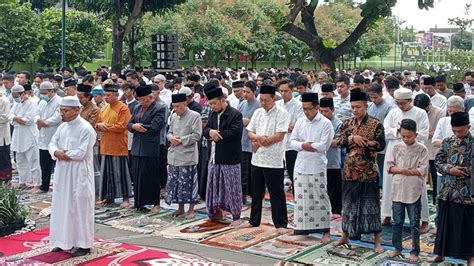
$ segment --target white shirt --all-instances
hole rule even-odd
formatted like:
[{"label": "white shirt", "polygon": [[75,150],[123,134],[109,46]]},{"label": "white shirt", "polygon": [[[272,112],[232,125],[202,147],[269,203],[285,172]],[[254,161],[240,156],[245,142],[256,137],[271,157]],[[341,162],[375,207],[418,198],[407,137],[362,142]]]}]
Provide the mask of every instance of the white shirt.
[{"label": "white shirt", "polygon": [[[56,165],[54,173],[53,184],[52,204],[50,226],[50,247],[58,247],[65,250],[75,247],[88,248],[92,247],[94,232],[94,208],[95,194],[93,156],[93,149],[96,139],[96,135],[95,131],[87,121],[79,116],[70,122],[61,123],[53,137],[49,146],[49,152],[53,160],[56,160]],[[59,149],[67,150],[66,154],[73,160],[67,161],[57,159],[54,154]]]},{"label": "white shirt", "polygon": [[[421,143],[425,143],[428,139],[429,135],[429,120],[426,111],[414,106],[409,110],[404,112],[399,108],[395,108],[390,111],[384,121],[385,138],[389,141],[388,144],[394,140],[397,142],[401,141],[401,137],[398,130],[400,124],[403,119],[411,119],[415,121],[417,125],[417,131],[418,135],[416,139],[418,141]],[[387,155],[391,150],[389,152],[389,147],[387,147]],[[393,149],[394,145],[391,145]]]},{"label": "white shirt", "polygon": [[[8,118],[10,122],[14,128],[12,138],[11,150],[18,152],[25,152],[31,148],[37,146],[37,141],[38,131],[35,122],[36,117],[38,113],[38,105],[33,102],[34,101],[29,98],[24,101],[19,103],[15,103],[9,113]],[[26,123],[23,125],[19,124],[13,120],[15,116],[19,116]]]},{"label": "white shirt", "polygon": [[3,96],[0,97],[0,146],[9,145],[11,142],[10,126],[8,118],[8,116],[10,112],[10,103],[7,97],[3,95]]},{"label": "white shirt", "polygon": [[234,109],[238,109],[238,106],[240,102],[240,101],[233,93],[231,94],[227,97],[227,101],[229,101],[231,107],[236,108]]},{"label": "white shirt", "polygon": [[[450,121],[451,121],[451,116],[447,116],[440,119],[435,130],[434,134],[432,138],[432,142],[445,140],[443,139],[450,137],[454,135]],[[470,132],[474,137],[474,108],[470,108],[472,109],[469,112],[471,128],[470,126]]]},{"label": "white shirt", "polygon": [[[299,152],[296,159],[294,171],[301,174],[314,174],[323,172],[326,173],[327,163],[327,152],[329,149],[335,133],[331,121],[329,120],[318,112],[316,116],[313,120],[310,120],[306,117],[299,118],[296,123],[291,136],[291,147]],[[302,146],[304,142],[312,142],[311,146],[317,150],[316,152],[303,151]]]},{"label": "white shirt", "polygon": [[321,84],[317,83],[315,83],[311,88],[311,92],[316,93],[318,93],[318,95],[321,95]]},{"label": "white shirt", "polygon": [[48,101],[41,100],[38,107],[38,115],[35,121],[35,124],[38,119],[44,119],[48,126],[39,130],[39,134],[38,145],[39,149],[44,150],[48,150],[51,139],[58,127],[62,123],[62,118],[59,111],[59,106],[61,99],[58,95],[56,95]]},{"label": "white shirt", "polygon": [[[258,135],[265,136],[271,136],[278,132],[282,132],[286,133],[290,122],[290,116],[286,111],[275,104],[267,113],[263,108],[257,109],[253,115],[250,122],[247,127],[247,130],[253,132]],[[257,151],[253,153],[252,159],[251,161],[252,165],[259,167],[272,168],[283,168],[284,150],[284,142],[281,141],[266,147],[259,147]]]},{"label": "white shirt", "polygon": [[447,101],[446,97],[442,95],[437,92],[436,93],[435,95],[430,97],[431,99],[431,103],[435,106],[441,109],[446,110],[447,105]]},{"label": "white shirt", "polygon": [[159,98],[166,104],[168,108],[171,106],[172,98],[172,94],[171,90],[164,88],[164,89],[160,91]]},{"label": "white shirt", "polygon": [[[302,107],[302,102],[294,98],[290,100],[286,104],[283,99],[277,101],[276,104],[278,107],[282,108],[288,112],[290,116],[290,124],[291,124],[295,125],[296,121],[301,117],[304,116],[303,110]],[[285,136],[284,140],[285,146],[285,150],[293,150],[295,149],[291,147],[290,140],[292,133],[288,132]]]}]

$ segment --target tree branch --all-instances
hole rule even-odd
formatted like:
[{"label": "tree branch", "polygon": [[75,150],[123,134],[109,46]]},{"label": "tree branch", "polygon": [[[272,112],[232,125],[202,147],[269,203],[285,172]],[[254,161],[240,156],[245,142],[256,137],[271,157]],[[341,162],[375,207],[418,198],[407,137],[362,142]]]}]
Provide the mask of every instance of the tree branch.
[{"label": "tree branch", "polygon": [[297,39],[307,44],[307,45],[311,47],[315,47],[317,45],[316,40],[318,37],[320,40],[319,36],[315,36],[301,28],[292,23],[286,23],[281,29],[285,32],[293,36]]},{"label": "tree branch", "polygon": [[304,0],[292,0],[291,3],[292,6],[291,7],[288,17],[290,23],[294,23],[294,22],[296,19],[301,10],[303,10],[305,5]]},{"label": "tree branch", "polygon": [[332,51],[332,55],[334,58],[338,58],[344,54],[351,48],[355,45],[362,35],[366,32],[368,27],[379,17],[377,16],[366,16],[368,17],[363,17],[362,19],[357,26],[349,36],[340,44],[335,48]]},{"label": "tree branch", "polygon": [[129,16],[125,25],[124,26],[124,35],[127,36],[130,32],[130,31],[137,20],[138,20],[142,13],[143,0],[135,0],[135,3],[133,8]]}]

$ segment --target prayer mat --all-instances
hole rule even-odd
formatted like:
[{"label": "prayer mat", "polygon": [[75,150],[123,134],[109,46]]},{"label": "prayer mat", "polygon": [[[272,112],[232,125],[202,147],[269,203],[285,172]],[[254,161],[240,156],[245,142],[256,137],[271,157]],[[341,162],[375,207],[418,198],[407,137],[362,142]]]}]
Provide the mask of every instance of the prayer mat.
[{"label": "prayer mat", "polygon": [[85,256],[74,258],[70,253],[65,251],[59,252],[50,252],[49,241],[49,228],[42,228],[42,229],[31,232],[0,238],[0,252],[3,256],[0,259],[0,265],[90,265],[94,266],[111,265],[152,265],[156,264],[173,265],[211,265],[211,263],[202,259],[186,255],[179,255],[161,251],[156,249],[151,249],[128,244],[112,242],[95,238],[91,253]]},{"label": "prayer mat", "polygon": [[308,264],[324,264],[335,265],[348,264],[355,265],[353,264],[373,265],[377,262],[387,257],[388,252],[386,252],[379,254],[372,250],[373,248],[353,244],[336,247],[331,243],[329,244],[323,244],[317,245],[286,259],[288,260]]},{"label": "prayer mat", "polygon": [[145,234],[157,233],[164,228],[172,226],[179,225],[196,221],[203,219],[203,217],[197,217],[190,220],[185,220],[184,216],[178,217],[172,217],[171,212],[167,211],[162,211],[158,214],[151,215],[147,214],[132,218],[123,220],[113,220],[108,223],[115,228],[132,232],[140,233]]},{"label": "prayer mat", "polygon": [[[392,225],[391,225],[382,226],[381,238],[382,240],[382,245],[386,245],[391,246],[392,244],[392,239],[393,229]],[[411,238],[411,231],[409,227],[404,226],[402,232],[402,241],[405,241]],[[375,239],[374,238],[374,234],[363,234],[360,241],[364,242],[373,243],[374,243]]]},{"label": "prayer mat", "polygon": [[212,221],[205,219],[207,220],[199,220],[194,222],[173,226],[167,228],[156,233],[166,238],[176,238],[188,240],[193,241],[198,241],[214,234],[222,232],[232,228],[229,228],[230,220],[225,220],[220,222],[216,222]]},{"label": "prayer mat", "polygon": [[95,214],[95,223],[97,223],[105,225],[110,225],[109,222],[113,220],[117,220],[125,218],[129,219],[130,217],[135,216],[142,215],[138,212],[137,212],[133,209],[124,209],[118,208],[120,209],[107,211],[101,213]]},{"label": "prayer mat", "polygon": [[[261,224],[269,224],[273,225],[273,223],[271,215],[271,208],[266,208],[265,206],[262,210],[261,220]],[[290,204],[287,203],[286,208],[287,206],[288,223],[288,225],[290,228],[293,222],[294,207]],[[241,213],[241,217],[242,219],[246,219],[248,220],[250,218],[251,208],[247,208],[243,207]]]},{"label": "prayer mat", "polygon": [[40,213],[43,209],[50,208],[51,208],[51,201],[43,200],[41,201],[34,202],[30,204],[29,203],[29,207],[32,212],[36,213]]},{"label": "prayer mat", "polygon": [[[428,254],[433,252],[435,242],[436,234],[430,233],[428,231],[428,233],[420,235],[420,251]],[[412,241],[410,237],[402,242],[404,248],[409,249],[411,249],[412,245]]]},{"label": "prayer mat", "polygon": [[266,256],[279,259],[284,259],[290,256],[292,256],[310,247],[320,243],[321,239],[311,236],[304,236],[296,235],[292,236],[284,235],[279,237],[262,242],[248,248],[243,251],[259,255]]},{"label": "prayer mat", "polygon": [[259,227],[239,228],[231,229],[233,230],[205,239],[200,243],[222,247],[234,250],[241,250],[249,247],[274,237],[278,236],[278,232],[273,226],[267,225],[260,225]]}]

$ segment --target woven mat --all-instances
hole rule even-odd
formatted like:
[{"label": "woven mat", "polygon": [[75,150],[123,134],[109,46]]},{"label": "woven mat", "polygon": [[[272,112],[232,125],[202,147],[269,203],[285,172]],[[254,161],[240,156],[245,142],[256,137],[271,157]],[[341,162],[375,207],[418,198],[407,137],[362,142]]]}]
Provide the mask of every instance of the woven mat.
[{"label": "woven mat", "polygon": [[[268,224],[273,225],[273,223],[271,213],[271,208],[267,207],[263,207],[262,210],[261,220],[261,224]],[[290,204],[287,204],[288,226],[290,227],[293,222],[294,210],[294,206]],[[246,219],[246,220],[250,218],[251,209],[250,206],[245,206],[242,208],[241,217],[242,219]]]},{"label": "woven mat", "polygon": [[197,241],[218,233],[231,229],[229,225],[231,221],[215,222],[207,220],[198,220],[198,221],[169,227],[159,232],[160,235],[166,238],[177,238],[186,240]]},{"label": "woven mat", "polygon": [[50,208],[51,206],[51,201],[47,200],[40,200],[42,201],[33,202],[28,205],[28,206],[32,212],[36,213],[40,213],[43,209]]},{"label": "woven mat", "polygon": [[[391,225],[382,226],[381,238],[382,240],[382,245],[386,245],[391,246],[392,244],[393,227]],[[402,241],[410,240],[411,236],[411,231],[409,227],[404,226],[402,232]],[[361,238],[361,241],[370,243],[374,243],[375,241],[374,234],[363,234]]]},{"label": "woven mat", "polygon": [[121,208],[117,207],[119,208],[113,208],[102,210],[96,211],[94,218],[95,218],[95,223],[106,225],[110,225],[110,222],[116,220],[128,219],[142,215],[144,214],[139,212],[138,212],[133,209]]},{"label": "woven mat", "polygon": [[277,230],[273,226],[269,225],[260,225],[259,227],[239,228],[231,229],[233,230],[206,239],[200,242],[202,243],[210,245],[218,246],[234,250],[239,250],[247,248],[256,244],[274,237],[278,236]]},{"label": "woven mat", "polygon": [[309,264],[328,264],[332,265],[339,264],[356,264],[373,265],[387,257],[388,252],[386,252],[379,254],[372,249],[364,246],[354,245],[346,245],[339,247],[334,247],[333,244],[320,244],[302,252],[288,259],[289,260]]},{"label": "woven mat", "polygon": [[109,223],[112,227],[123,230],[133,232],[145,234],[154,234],[159,235],[161,230],[168,227],[189,223],[197,221],[204,219],[205,218],[199,217],[190,220],[186,220],[184,216],[178,217],[172,217],[171,212],[167,211],[162,211],[158,214],[143,214],[139,216],[130,218],[129,219],[115,220],[110,221]]},{"label": "woven mat", "polygon": [[[427,233],[425,234],[421,234],[420,237],[420,250],[425,253],[428,254],[433,252],[435,242],[436,234],[431,233]],[[407,249],[411,249],[412,247],[412,241],[410,237],[409,239],[407,239],[402,242],[403,246]]]},{"label": "woven mat", "polygon": [[320,239],[313,236],[292,236],[284,235],[276,238],[265,241],[252,246],[243,251],[263,256],[266,256],[278,259],[284,259],[290,256],[292,256],[310,247],[320,243]]}]

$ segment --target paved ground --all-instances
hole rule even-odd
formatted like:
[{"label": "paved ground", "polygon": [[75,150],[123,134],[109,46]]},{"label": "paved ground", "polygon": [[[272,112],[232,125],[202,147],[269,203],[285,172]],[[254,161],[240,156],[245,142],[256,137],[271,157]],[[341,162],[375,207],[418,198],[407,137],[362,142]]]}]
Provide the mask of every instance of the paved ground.
[{"label": "paved ground", "polygon": [[[167,251],[181,255],[185,255],[187,254],[205,259],[212,262],[227,264],[242,265],[272,265],[279,264],[279,260],[274,259],[231,250],[208,246],[197,243],[176,239],[170,239],[162,237],[143,234],[139,234],[127,231],[117,229],[112,227],[99,224],[95,224],[95,234],[96,236],[105,240],[110,240],[115,242],[128,243],[141,246],[160,249],[160,250]],[[38,229],[42,227],[49,226],[49,219],[45,218],[40,218],[35,214],[31,214],[29,218],[36,220],[36,226]]]}]

